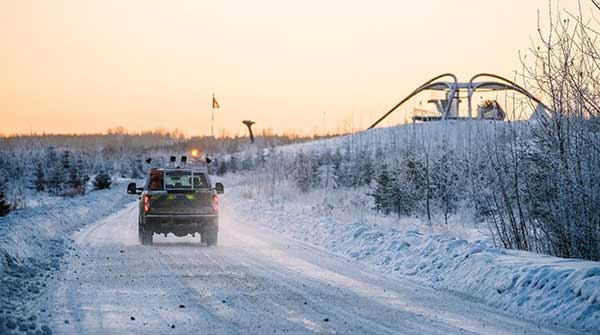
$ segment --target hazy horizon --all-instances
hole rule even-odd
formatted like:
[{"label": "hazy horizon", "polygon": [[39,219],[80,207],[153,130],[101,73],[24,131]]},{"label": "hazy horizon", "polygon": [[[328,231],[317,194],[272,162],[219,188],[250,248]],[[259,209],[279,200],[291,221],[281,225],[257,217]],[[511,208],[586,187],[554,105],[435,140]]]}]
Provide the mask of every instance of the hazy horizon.
[{"label": "hazy horizon", "polygon": [[[0,113],[2,120],[0,134],[57,133],[96,133],[119,127],[135,132],[158,129],[179,130],[188,136],[210,134],[211,99],[213,92],[222,107],[215,112],[215,134],[245,134],[241,120],[251,119],[257,122],[255,130],[270,129],[276,133],[322,134],[363,129],[421,83],[438,73],[453,72],[465,80],[477,72],[492,72],[511,78],[519,67],[518,52],[526,53],[537,33],[537,10],[541,12],[542,25],[548,18],[547,0],[493,2],[469,0],[458,3],[439,0],[426,2],[398,1],[305,1],[301,3],[263,0],[253,2],[155,1],[8,1],[0,2],[0,36],[3,50],[0,54]],[[559,2],[560,7],[576,8],[577,0]]]},{"label": "hazy horizon", "polygon": [[[134,136],[154,135],[188,139],[196,137],[204,137],[209,138],[214,137],[210,134],[187,134],[176,128],[172,129],[160,128],[140,130],[132,130],[121,127],[109,128],[103,131],[71,133],[67,132],[52,132],[6,133],[0,133],[0,139],[8,139],[21,137],[25,138],[30,137],[48,137],[105,136],[121,135]],[[348,135],[349,133],[336,132],[307,134],[298,132],[288,131],[277,131],[267,128],[254,133],[255,137],[262,137],[277,136],[293,138],[324,138],[338,136]],[[224,138],[249,137],[247,128],[233,133],[225,132],[215,133],[214,138]]]}]

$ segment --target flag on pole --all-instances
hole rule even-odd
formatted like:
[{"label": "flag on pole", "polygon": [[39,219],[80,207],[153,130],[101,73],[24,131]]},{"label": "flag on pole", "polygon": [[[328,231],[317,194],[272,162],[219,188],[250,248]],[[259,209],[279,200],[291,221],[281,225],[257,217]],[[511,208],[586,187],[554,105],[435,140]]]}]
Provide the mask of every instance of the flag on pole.
[{"label": "flag on pole", "polygon": [[220,108],[220,107],[215,97],[214,98],[214,94],[213,93],[212,102],[212,107],[213,109]]}]

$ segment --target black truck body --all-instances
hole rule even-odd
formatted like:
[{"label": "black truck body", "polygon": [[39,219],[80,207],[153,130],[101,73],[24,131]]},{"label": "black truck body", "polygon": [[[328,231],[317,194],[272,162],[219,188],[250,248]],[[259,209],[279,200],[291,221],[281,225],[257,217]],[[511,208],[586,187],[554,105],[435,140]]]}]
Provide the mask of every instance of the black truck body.
[{"label": "black truck body", "polygon": [[179,236],[200,234],[202,242],[210,246],[217,245],[219,225],[219,203],[218,194],[223,194],[223,185],[217,182],[213,188],[208,171],[204,168],[152,168],[143,187],[139,188],[132,182],[128,187],[128,194],[140,194],[138,230],[140,242],[144,245],[152,245],[154,233],[165,235],[169,233]]}]

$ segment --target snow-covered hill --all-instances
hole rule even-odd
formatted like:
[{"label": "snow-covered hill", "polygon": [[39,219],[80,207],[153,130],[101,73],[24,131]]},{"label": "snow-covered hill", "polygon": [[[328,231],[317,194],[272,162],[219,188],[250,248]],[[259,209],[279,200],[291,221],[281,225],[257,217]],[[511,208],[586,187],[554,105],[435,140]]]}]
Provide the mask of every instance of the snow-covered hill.
[{"label": "snow-covered hill", "polygon": [[407,147],[413,141],[432,147],[446,141],[450,147],[466,147],[468,143],[476,143],[491,138],[496,130],[504,129],[509,126],[524,130],[528,128],[529,122],[516,122],[508,123],[501,121],[480,121],[448,120],[450,121],[409,124],[382,128],[376,128],[352,134],[320,140],[282,146],[277,147],[277,150],[286,153],[296,153],[298,150],[320,152],[327,150],[345,149],[356,150],[369,150],[374,152],[378,149],[382,149],[391,154],[399,149]]}]

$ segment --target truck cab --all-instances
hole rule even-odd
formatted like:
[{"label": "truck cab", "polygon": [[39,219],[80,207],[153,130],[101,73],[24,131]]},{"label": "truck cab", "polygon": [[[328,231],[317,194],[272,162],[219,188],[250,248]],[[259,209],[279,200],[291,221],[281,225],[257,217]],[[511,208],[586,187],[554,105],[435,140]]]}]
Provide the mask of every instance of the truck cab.
[{"label": "truck cab", "polygon": [[128,194],[139,194],[139,208],[138,231],[141,244],[146,245],[152,245],[154,233],[166,235],[172,233],[179,237],[190,234],[194,236],[200,234],[202,243],[206,243],[209,246],[214,246],[218,243],[219,220],[219,195],[224,192],[223,184],[219,183],[212,184],[207,168],[202,166],[183,167],[174,166],[170,167],[151,168],[143,186],[138,188],[135,183],[129,183],[128,188]]}]

